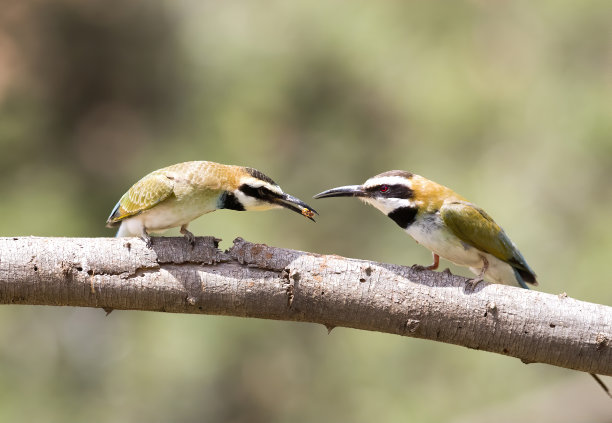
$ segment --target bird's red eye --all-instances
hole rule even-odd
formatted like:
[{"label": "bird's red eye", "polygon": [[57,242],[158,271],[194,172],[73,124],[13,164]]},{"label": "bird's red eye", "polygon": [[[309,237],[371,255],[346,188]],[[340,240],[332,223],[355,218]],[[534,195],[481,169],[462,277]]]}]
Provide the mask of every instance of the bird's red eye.
[{"label": "bird's red eye", "polygon": [[387,185],[382,185],[380,188],[380,192],[382,193],[386,193],[389,189],[389,186]]}]

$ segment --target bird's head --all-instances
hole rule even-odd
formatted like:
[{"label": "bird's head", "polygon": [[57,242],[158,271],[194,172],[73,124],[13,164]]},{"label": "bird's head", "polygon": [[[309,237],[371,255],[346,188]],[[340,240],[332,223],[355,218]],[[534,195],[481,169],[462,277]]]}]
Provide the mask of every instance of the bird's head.
[{"label": "bird's head", "polygon": [[385,172],[370,178],[363,185],[351,185],[334,188],[320,193],[313,198],[343,197],[356,197],[367,203],[372,205],[391,218],[404,228],[413,220],[418,210],[418,206],[414,199],[413,174],[405,171],[395,170]]},{"label": "bird's head", "polygon": [[225,192],[221,199],[221,208],[245,211],[261,211],[279,208],[286,208],[295,212],[299,213],[313,221],[314,214],[318,214],[315,210],[299,199],[286,193],[270,178],[254,168],[242,168],[243,171],[238,178],[237,187],[230,191]]}]

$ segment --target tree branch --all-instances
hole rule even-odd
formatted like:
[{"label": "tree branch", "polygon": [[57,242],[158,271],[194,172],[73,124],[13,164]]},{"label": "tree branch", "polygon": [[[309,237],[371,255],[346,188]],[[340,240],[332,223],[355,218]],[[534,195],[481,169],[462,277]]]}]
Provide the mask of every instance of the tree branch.
[{"label": "tree branch", "polygon": [[270,247],[236,239],[232,248],[225,252],[218,250],[218,240],[211,237],[198,238],[194,249],[181,238],[154,238],[152,248],[148,249],[142,241],[132,238],[29,238],[0,238],[0,303],[90,307],[226,315],[319,323],[329,328],[340,326],[435,340],[516,357],[527,363],[538,362],[597,374],[612,375],[612,308],[559,296],[500,285],[480,284],[472,291],[464,278],[443,272],[416,271],[406,267]]}]

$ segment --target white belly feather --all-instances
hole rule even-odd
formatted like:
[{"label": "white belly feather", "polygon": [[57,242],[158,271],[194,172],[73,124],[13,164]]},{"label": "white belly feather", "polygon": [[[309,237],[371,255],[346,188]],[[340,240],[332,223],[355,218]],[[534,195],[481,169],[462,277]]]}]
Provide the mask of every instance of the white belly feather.
[{"label": "white belly feather", "polygon": [[516,285],[517,283],[513,268],[503,261],[489,254],[479,250],[467,244],[462,241],[444,226],[438,214],[435,214],[416,221],[406,229],[406,232],[419,243],[441,257],[458,265],[469,267],[473,273],[479,274],[483,266],[482,256],[486,258],[490,266],[484,276],[487,280],[498,283]]},{"label": "white belly feather", "polygon": [[117,236],[141,236],[146,230],[146,233],[160,233],[168,229],[181,226],[188,223],[202,215],[216,210],[217,204],[217,198],[197,198],[186,201],[179,201],[172,199],[159,204],[137,215],[124,219],[121,224]]}]

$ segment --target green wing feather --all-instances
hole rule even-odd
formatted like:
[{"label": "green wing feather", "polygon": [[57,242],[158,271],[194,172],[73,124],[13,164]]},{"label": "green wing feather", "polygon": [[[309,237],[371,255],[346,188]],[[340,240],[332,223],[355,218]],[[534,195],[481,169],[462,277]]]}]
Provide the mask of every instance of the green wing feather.
[{"label": "green wing feather", "polygon": [[442,206],[440,210],[440,216],[448,228],[465,243],[506,262],[514,268],[529,282],[535,283],[535,275],[521,254],[500,226],[482,209],[468,202],[452,202]]},{"label": "green wing feather", "polygon": [[174,181],[161,173],[153,172],[140,180],[131,187],[121,198],[113,210],[107,221],[108,226],[112,226],[123,219],[136,215],[145,210],[149,209],[163,201],[173,194]]}]

